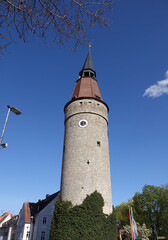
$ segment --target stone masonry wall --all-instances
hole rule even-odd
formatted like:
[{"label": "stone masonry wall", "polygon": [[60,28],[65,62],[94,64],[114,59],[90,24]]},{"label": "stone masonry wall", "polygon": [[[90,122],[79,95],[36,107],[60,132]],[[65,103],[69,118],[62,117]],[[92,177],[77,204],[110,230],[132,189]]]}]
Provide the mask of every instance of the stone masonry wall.
[{"label": "stone masonry wall", "polygon": [[[62,168],[61,191],[61,196],[62,200],[70,200],[74,205],[82,203],[87,194],[89,195],[96,190],[102,194],[105,203],[103,211],[107,214],[112,213],[111,181],[110,174],[109,152],[108,137],[108,113],[106,105],[98,101],[91,99],[75,100],[67,106],[65,110],[65,131],[64,142],[63,159]],[[79,121],[83,119],[88,121],[88,125],[85,127],[79,127]]]}]

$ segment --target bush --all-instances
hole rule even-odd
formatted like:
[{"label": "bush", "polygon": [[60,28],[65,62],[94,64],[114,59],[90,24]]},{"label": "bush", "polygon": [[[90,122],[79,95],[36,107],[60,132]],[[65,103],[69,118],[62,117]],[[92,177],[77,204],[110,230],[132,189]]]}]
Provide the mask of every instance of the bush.
[{"label": "bush", "polygon": [[72,206],[71,202],[67,201],[62,201],[58,198],[56,203],[51,225],[50,236],[50,240],[109,240],[117,240],[117,229],[115,211],[113,209],[113,213],[109,215],[104,214],[103,211],[104,201],[101,195],[96,190],[95,192],[85,198],[85,199],[81,205],[77,205],[73,207]]}]

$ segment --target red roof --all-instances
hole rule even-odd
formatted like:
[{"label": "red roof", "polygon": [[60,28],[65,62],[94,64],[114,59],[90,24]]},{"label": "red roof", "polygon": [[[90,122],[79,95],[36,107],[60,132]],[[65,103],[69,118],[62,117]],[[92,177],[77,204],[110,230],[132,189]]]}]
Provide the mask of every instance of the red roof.
[{"label": "red roof", "polygon": [[51,195],[46,195],[46,198],[44,200],[40,200],[36,203],[24,202],[23,207],[21,211],[24,210],[24,217],[25,223],[31,223],[31,216],[33,216],[39,212],[51,202],[55,197],[59,195],[59,192],[55,193]]},{"label": "red roof", "polygon": [[25,220],[26,223],[30,223],[31,221],[31,213],[30,209],[29,202],[24,202],[24,210],[25,216],[24,214]]},{"label": "red roof", "polygon": [[9,214],[12,218],[12,214],[10,212],[6,212],[8,213],[4,213],[1,217],[0,215],[0,223],[2,223]]},{"label": "red roof", "polygon": [[71,100],[79,98],[88,98],[86,97],[102,100],[102,99],[98,85],[96,80],[90,77],[82,77],[84,78],[80,78],[76,83],[74,91],[72,95]]}]

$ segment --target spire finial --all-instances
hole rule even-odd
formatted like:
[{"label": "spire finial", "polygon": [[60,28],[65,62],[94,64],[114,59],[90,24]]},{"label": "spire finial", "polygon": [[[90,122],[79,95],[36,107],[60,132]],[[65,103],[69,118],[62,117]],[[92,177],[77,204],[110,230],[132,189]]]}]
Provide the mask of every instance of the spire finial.
[{"label": "spire finial", "polygon": [[89,49],[91,48],[91,44],[88,45]]}]

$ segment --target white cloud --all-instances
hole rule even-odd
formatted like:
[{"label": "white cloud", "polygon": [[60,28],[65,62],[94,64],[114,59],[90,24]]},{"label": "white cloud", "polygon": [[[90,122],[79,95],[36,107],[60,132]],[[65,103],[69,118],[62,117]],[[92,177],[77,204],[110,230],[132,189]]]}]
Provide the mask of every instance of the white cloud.
[{"label": "white cloud", "polygon": [[148,96],[154,98],[162,96],[164,94],[168,94],[168,69],[165,74],[165,79],[157,82],[157,84],[153,85],[146,89],[144,94],[142,95],[144,96]]}]

